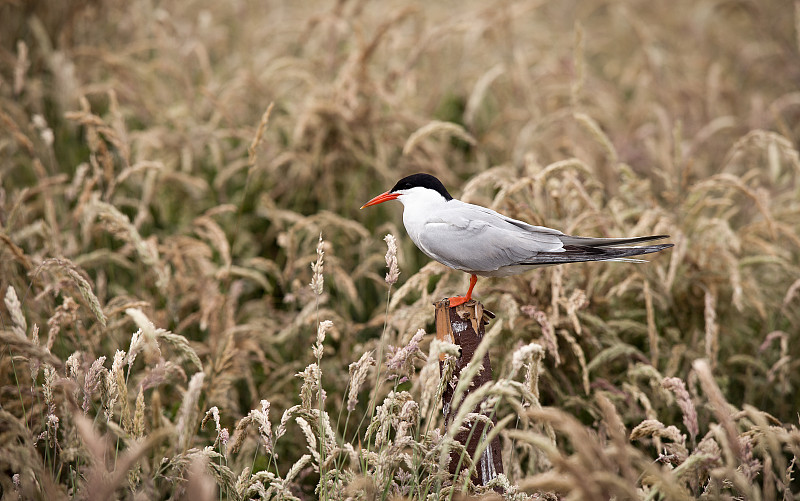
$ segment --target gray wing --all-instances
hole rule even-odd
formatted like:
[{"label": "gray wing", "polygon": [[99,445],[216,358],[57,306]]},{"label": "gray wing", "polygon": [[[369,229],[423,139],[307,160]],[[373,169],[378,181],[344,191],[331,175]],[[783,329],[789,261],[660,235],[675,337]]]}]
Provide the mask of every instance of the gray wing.
[{"label": "gray wing", "polygon": [[489,209],[451,199],[447,204],[454,204],[427,221],[419,237],[421,250],[434,259],[452,268],[473,272],[492,272],[505,267],[520,266],[540,266],[587,261],[640,261],[626,258],[632,256],[656,252],[673,246],[669,244],[629,247],[618,246],[666,238],[665,235],[625,238],[597,238],[566,235],[557,230],[533,225],[507,217]]},{"label": "gray wing", "polygon": [[557,253],[564,252],[563,233],[549,228],[535,226],[509,218],[489,209],[451,199],[448,203],[453,205],[438,213],[427,221],[419,238],[421,250],[433,258],[452,268],[467,271],[492,271],[505,267],[529,262],[541,253]]}]

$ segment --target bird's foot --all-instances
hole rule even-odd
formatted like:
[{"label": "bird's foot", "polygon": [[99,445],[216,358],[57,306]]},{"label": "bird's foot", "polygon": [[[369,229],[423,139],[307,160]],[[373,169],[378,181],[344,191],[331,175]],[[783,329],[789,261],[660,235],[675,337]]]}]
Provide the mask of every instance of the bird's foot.
[{"label": "bird's foot", "polygon": [[453,307],[461,305],[471,300],[473,290],[477,281],[477,275],[471,273],[470,281],[470,285],[468,290],[465,296],[458,296],[449,298],[449,303],[450,307]]},{"label": "bird's foot", "polygon": [[449,300],[449,305],[451,308],[457,306],[461,305],[472,299],[465,296],[457,296],[455,297],[450,297]]}]

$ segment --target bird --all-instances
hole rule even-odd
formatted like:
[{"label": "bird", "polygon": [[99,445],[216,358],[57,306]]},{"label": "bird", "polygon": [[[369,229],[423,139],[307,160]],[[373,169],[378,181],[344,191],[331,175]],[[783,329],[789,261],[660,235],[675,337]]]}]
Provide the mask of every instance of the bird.
[{"label": "bird", "polygon": [[403,204],[403,222],[408,235],[414,243],[424,254],[448,267],[468,273],[471,277],[467,294],[448,298],[451,308],[470,301],[478,277],[503,277],[523,273],[530,269],[562,264],[588,261],[647,262],[629,257],[653,253],[672,247],[671,243],[639,246],[629,245],[668,238],[669,234],[622,238],[599,238],[567,235],[556,229],[533,225],[504,215],[485,207],[461,201],[451,196],[440,180],[428,173],[417,173],[402,178],[389,190],[376,196],[364,204],[361,209],[396,199]]}]

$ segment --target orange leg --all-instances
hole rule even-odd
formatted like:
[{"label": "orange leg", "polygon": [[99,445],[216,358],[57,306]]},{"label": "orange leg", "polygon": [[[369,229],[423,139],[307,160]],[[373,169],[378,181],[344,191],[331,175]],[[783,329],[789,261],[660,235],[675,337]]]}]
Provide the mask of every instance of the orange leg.
[{"label": "orange leg", "polygon": [[451,307],[457,306],[465,303],[471,300],[471,296],[474,288],[477,282],[477,275],[472,274],[470,279],[470,283],[469,288],[465,296],[458,296],[449,298],[449,303]]}]

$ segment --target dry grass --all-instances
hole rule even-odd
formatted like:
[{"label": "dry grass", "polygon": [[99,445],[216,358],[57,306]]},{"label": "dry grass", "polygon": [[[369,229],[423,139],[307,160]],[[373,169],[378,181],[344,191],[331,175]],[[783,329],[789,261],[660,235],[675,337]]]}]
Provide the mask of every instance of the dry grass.
[{"label": "dry grass", "polygon": [[[645,265],[577,264],[481,284],[476,296],[498,315],[487,337],[497,379],[477,393],[496,414],[504,451],[506,498],[791,499],[799,493],[794,477],[800,442],[797,413],[800,404],[800,181],[799,6],[784,2],[543,2],[463,3],[349,2],[69,2],[61,6],[0,0],[0,336],[0,485],[5,499],[120,498],[438,499],[494,492],[442,474],[441,464],[458,445],[441,427],[439,357],[453,348],[414,334],[432,330],[433,301],[464,289],[465,276],[428,263],[400,229],[399,206],[359,212],[358,206],[405,174],[422,170],[436,174],[459,196],[531,222],[591,236],[670,233],[676,247]],[[380,239],[395,234],[399,247],[392,260]],[[456,425],[482,418],[464,407]]]}]

